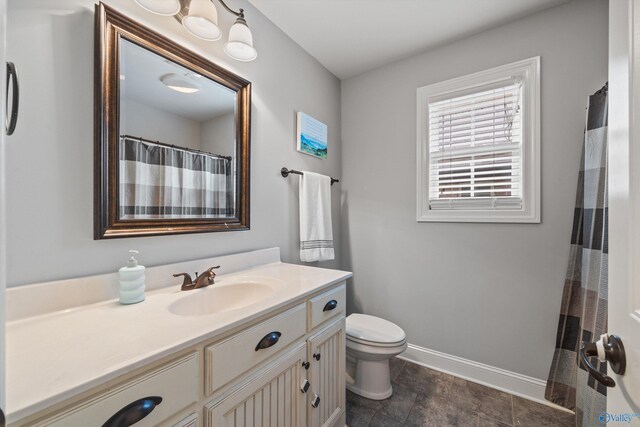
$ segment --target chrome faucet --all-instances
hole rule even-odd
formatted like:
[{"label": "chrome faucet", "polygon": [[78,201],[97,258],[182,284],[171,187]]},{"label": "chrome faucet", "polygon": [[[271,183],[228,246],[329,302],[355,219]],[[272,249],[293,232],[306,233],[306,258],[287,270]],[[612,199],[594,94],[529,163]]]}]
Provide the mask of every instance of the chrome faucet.
[{"label": "chrome faucet", "polygon": [[184,273],[174,274],[173,277],[178,277],[183,276],[183,282],[181,288],[182,291],[192,290],[208,286],[214,284],[214,279],[216,275],[213,269],[217,269],[221,266],[216,266],[208,269],[200,275],[196,272],[195,275],[196,276],[195,283],[192,278],[188,273]]}]

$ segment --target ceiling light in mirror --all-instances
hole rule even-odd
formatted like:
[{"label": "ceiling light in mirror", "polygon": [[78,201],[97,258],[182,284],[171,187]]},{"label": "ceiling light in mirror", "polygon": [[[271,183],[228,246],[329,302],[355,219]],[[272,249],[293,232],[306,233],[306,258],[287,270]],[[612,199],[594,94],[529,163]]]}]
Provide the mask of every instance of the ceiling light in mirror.
[{"label": "ceiling light in mirror", "polygon": [[135,0],[135,2],[143,8],[148,11],[159,15],[168,16],[176,15],[181,9],[181,5],[179,0]]},{"label": "ceiling light in mirror", "polygon": [[181,93],[185,93],[189,94],[198,92],[200,89],[199,85],[186,79],[186,78],[173,73],[163,75],[160,79],[162,83],[168,87],[173,90]]},{"label": "ceiling light in mirror", "polygon": [[253,45],[253,39],[252,34],[245,21],[242,17],[239,17],[232,26],[229,33],[229,38],[223,50],[232,58],[241,61],[253,61],[257,56],[257,52]]},{"label": "ceiling light in mirror", "polygon": [[217,24],[217,11],[215,5],[209,0],[191,0],[189,7],[188,15],[182,18],[182,23],[185,29],[192,35],[198,38],[209,41],[215,41],[221,39],[221,32]]}]

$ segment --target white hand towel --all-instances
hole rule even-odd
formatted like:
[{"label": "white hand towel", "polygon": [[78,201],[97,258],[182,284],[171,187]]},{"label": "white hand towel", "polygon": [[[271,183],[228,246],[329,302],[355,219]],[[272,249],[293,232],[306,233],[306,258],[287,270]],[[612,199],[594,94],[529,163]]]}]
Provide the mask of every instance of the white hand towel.
[{"label": "white hand towel", "polygon": [[309,262],[331,260],[335,257],[334,253],[331,214],[331,177],[303,170],[303,174],[300,178],[299,191],[300,213],[300,259],[304,262]]}]

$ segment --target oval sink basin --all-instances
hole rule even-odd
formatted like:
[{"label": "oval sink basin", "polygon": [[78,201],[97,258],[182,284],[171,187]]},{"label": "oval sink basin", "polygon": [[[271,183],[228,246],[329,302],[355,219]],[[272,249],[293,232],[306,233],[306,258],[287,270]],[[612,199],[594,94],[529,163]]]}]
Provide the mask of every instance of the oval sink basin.
[{"label": "oval sink basin", "polygon": [[207,315],[226,312],[243,308],[261,301],[273,295],[275,291],[273,287],[266,284],[255,281],[240,281],[228,284],[217,284],[211,285],[205,288],[188,291],[190,295],[183,297],[169,306],[169,311],[176,315],[189,316],[194,316]]}]

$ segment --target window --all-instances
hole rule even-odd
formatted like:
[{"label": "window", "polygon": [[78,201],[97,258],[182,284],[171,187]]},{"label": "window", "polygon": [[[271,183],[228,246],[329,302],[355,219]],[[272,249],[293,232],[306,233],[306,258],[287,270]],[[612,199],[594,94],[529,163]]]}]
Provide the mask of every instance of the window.
[{"label": "window", "polygon": [[539,69],[541,60],[537,57],[467,76],[419,88],[417,93],[418,101],[418,221],[471,222],[540,222]]}]

